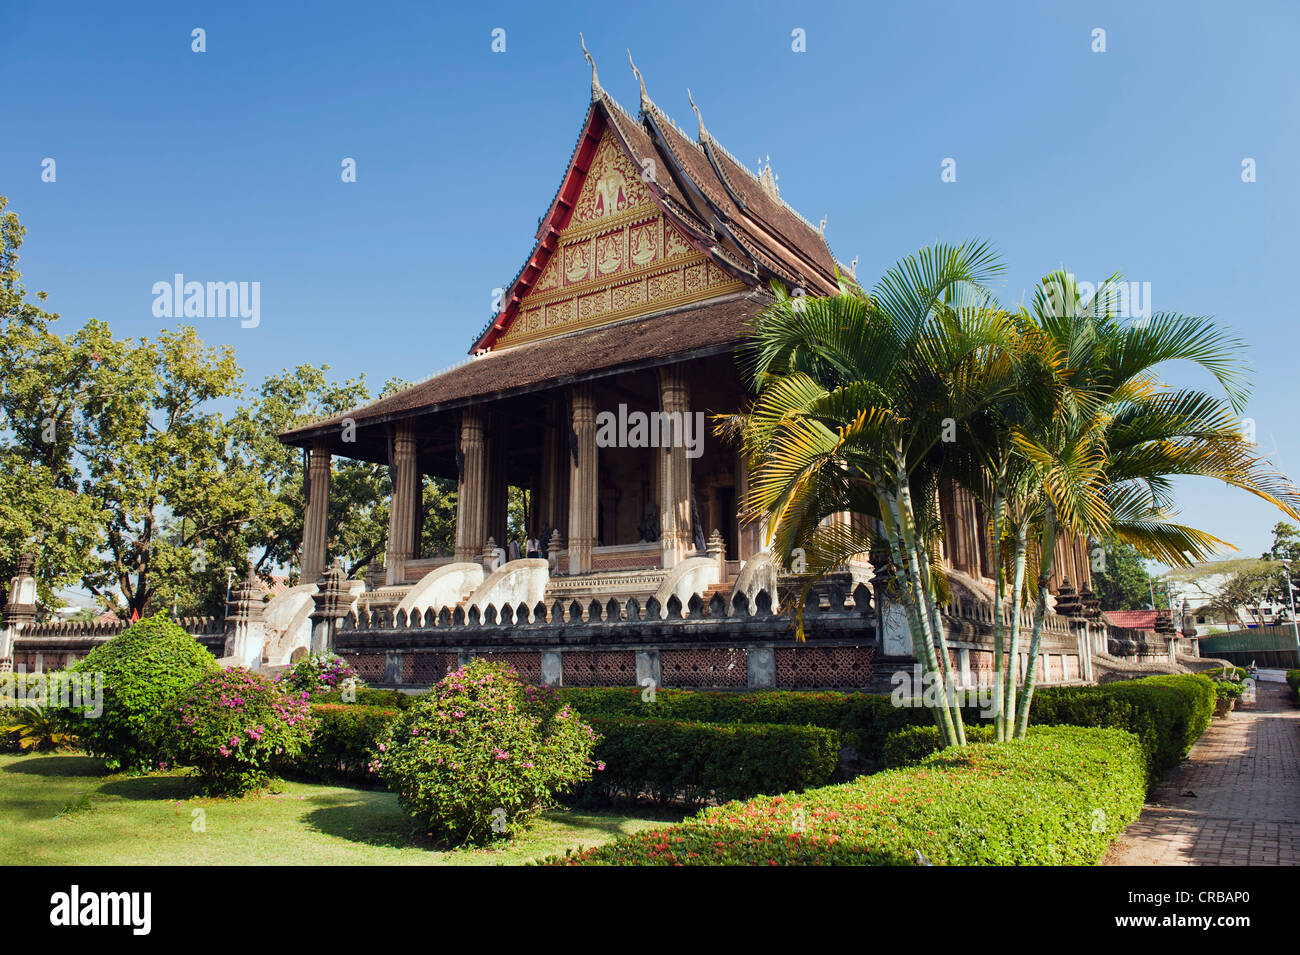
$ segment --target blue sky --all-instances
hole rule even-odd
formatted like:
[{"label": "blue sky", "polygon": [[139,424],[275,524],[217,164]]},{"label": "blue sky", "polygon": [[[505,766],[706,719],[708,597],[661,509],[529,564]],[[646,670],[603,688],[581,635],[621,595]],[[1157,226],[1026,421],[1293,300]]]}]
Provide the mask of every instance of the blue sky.
[{"label": "blue sky", "polygon": [[[982,236],[1002,250],[1010,270],[1003,297],[1013,302],[1045,272],[1064,265],[1091,282],[1116,271],[1150,286],[1155,309],[1214,315],[1250,342],[1257,389],[1249,408],[1260,442],[1287,471],[1300,471],[1289,276],[1299,256],[1297,6],[1289,3],[951,3],[537,4],[64,2],[9,0],[0,8],[0,51],[9,77],[0,154],[0,189],[29,230],[21,265],[29,290],[45,289],[68,330],[99,317],[119,335],[151,335],[170,322],[153,317],[151,286],[180,272],[195,280],[261,282],[261,324],[247,330],[229,318],[196,321],[207,342],[234,344],[250,383],[298,362],[328,363],[340,378],[365,373],[374,390],[392,375],[416,380],[461,359],[490,314],[492,291],[515,275],[564,170],[589,99],[589,74],[577,42],[583,30],[605,87],[632,111],[638,98],[624,50],[630,46],[655,101],[687,130],[695,129],[685,92],[689,85],[713,135],[751,167],[769,154],[784,198],[814,223],[825,215],[830,246],[867,281],[925,243]],[[1269,544],[1277,513],[1241,493],[1190,482],[1182,489],[1183,518],[1256,554]],[[339,163],[354,157],[358,181],[342,183]],[[206,30],[206,53],[191,52],[192,28]],[[1258,181],[1242,183],[1242,160],[1255,159]],[[57,181],[40,181],[44,158],[56,159]],[[941,182],[943,159],[956,159],[956,182]],[[493,29],[506,30],[506,52],[491,52]],[[1093,29],[1105,29],[1106,53],[1092,53]],[[806,53],[791,51],[794,29],[806,31]],[[1198,375],[1170,369],[1171,381],[1200,382]]]}]

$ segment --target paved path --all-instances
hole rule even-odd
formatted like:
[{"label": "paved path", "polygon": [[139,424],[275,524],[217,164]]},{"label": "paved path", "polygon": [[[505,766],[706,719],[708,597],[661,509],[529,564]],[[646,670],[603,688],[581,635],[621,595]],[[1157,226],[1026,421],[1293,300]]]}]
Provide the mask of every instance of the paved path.
[{"label": "paved path", "polygon": [[1224,719],[1215,719],[1203,737],[1193,746],[1188,759],[1154,789],[1139,819],[1127,828],[1106,856],[1106,865],[1300,865],[1300,708],[1289,701],[1287,688],[1273,683],[1260,683],[1254,704],[1241,704]]}]

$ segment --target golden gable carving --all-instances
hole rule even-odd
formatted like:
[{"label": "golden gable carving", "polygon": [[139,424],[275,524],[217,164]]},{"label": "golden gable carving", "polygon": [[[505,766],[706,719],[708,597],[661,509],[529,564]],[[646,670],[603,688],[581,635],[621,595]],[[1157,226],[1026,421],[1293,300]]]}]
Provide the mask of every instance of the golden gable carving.
[{"label": "golden gable carving", "polygon": [[497,347],[507,347],[697,301],[744,288],[744,283],[714,266],[705,254],[694,250],[686,236],[667,221],[642,178],[609,130],[598,145],[569,223],[559,236],[559,245],[533,287],[524,297],[509,329],[499,338]]}]

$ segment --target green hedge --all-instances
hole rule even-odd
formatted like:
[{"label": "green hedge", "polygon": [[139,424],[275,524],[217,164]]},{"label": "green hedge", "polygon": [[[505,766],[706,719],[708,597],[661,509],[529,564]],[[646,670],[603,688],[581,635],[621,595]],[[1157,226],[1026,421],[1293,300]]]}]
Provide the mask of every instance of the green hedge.
[{"label": "green hedge", "polygon": [[[729,693],[658,689],[653,703],[642,702],[641,689],[560,689],[562,697],[587,717],[631,715],[705,723],[759,723],[823,727],[838,732],[841,745],[855,750],[857,768],[872,769],[885,764],[885,741],[896,731],[913,726],[933,726],[930,710],[919,707],[896,707],[888,696],[829,692],[764,691],[757,693]],[[1030,716],[1031,725],[1062,725],[1121,728],[1134,733],[1144,742],[1152,779],[1176,765],[1209,724],[1215,701],[1212,681],[1201,675],[1156,676],[1101,686],[1047,687],[1036,690]],[[964,711],[969,726],[979,721],[977,710],[968,707]]]},{"label": "green hedge", "polygon": [[[918,725],[897,730],[886,739],[883,749],[882,762],[888,769],[916,764],[926,757],[942,748],[938,728],[932,725],[924,726]],[[994,728],[990,725],[974,725],[966,727],[967,742],[971,744],[994,742]]]},{"label": "green hedge", "polygon": [[1113,838],[1141,812],[1145,789],[1144,753],[1138,740],[1122,730],[1069,727],[1035,727],[1024,742],[975,745],[928,755],[920,764],[798,794],[767,796],[707,809],[678,826],[654,828],[586,852],[549,860],[549,864],[590,865],[918,865],[918,852],[934,865],[1036,865],[1097,864]]},{"label": "green hedge", "polygon": [[823,785],[832,780],[838,761],[838,738],[833,731],[814,727],[756,724],[707,724],[648,718],[642,717],[588,717],[594,729],[604,737],[594,755],[605,767],[587,787],[586,797],[606,800],[649,796],[662,804],[680,800],[688,805],[698,805],[709,799],[728,800]]},{"label": "green hedge", "polygon": [[1291,689],[1293,700],[1300,703],[1300,669],[1293,669],[1286,672],[1286,680]]},{"label": "green hedge", "polygon": [[335,691],[316,693],[312,695],[312,704],[332,704],[374,706],[403,710],[408,708],[419,699],[420,695],[407,694],[397,690],[388,690],[362,687],[355,690],[355,697],[349,701],[344,701],[342,691]]},{"label": "green hedge", "polygon": [[851,747],[856,757],[848,760],[864,764],[862,768],[871,770],[878,764],[885,740],[891,732],[907,726],[934,723],[930,712],[923,708],[895,707],[888,696],[851,693],[779,691],[740,693],[657,689],[654,702],[643,702],[640,688],[588,689],[564,688],[558,693],[586,717],[609,716],[631,716],[714,724],[766,724],[821,727],[836,732],[842,747]]},{"label": "green hedge", "polygon": [[1121,728],[1132,733],[1142,741],[1149,780],[1154,780],[1178,764],[1209,725],[1213,715],[1216,697],[1213,681],[1203,675],[1188,674],[1151,677],[1096,686],[1046,688],[1035,693],[1030,722],[1035,725],[1062,725]]},{"label": "green hedge", "polygon": [[295,762],[293,769],[300,774],[316,779],[364,781],[373,782],[375,777],[367,770],[378,738],[391,722],[400,716],[400,711],[394,708],[357,704],[313,703],[311,710],[319,725],[311,741]]},{"label": "green hedge", "polygon": [[[692,806],[711,798],[724,800],[822,785],[833,779],[839,753],[836,733],[816,727],[700,724],[633,717],[596,717],[588,720],[604,738],[593,756],[606,766],[579,796],[588,802],[647,796],[663,803],[680,800]],[[294,767],[297,772],[313,778],[374,781],[367,768],[383,730],[401,715],[397,709],[359,704],[313,703],[312,712],[321,725]]]},{"label": "green hedge", "polygon": [[[819,785],[830,777],[817,778],[824,748],[852,747],[868,769],[887,764],[886,740],[908,727],[933,727],[928,709],[897,707],[884,695],[771,691],[745,694],[658,689],[654,703],[642,702],[641,689],[559,689],[558,694],[607,736],[595,757],[605,762],[609,775],[587,793],[594,798],[627,795],[634,791],[660,798],[695,800],[705,787],[727,794],[721,798]],[[1149,779],[1154,779],[1179,762],[1208,725],[1214,709],[1214,682],[1200,675],[1176,675],[1096,686],[1042,688],[1035,693],[1031,724],[1119,728],[1141,739]],[[318,712],[321,702],[339,697],[328,693],[313,702],[323,725],[303,771],[364,779],[372,745],[385,719],[378,711],[403,709],[419,698],[393,691],[360,690],[355,704],[336,704],[338,715]],[[792,758],[787,736],[775,733],[777,726],[833,731],[806,737],[812,750],[805,765]],[[715,728],[757,723],[766,726],[762,738],[709,733],[709,727],[681,728],[687,724],[708,724]],[[767,747],[760,772],[722,753],[759,745]],[[893,765],[912,759],[924,747],[922,734],[894,744]],[[645,729],[603,728],[612,721],[644,725]],[[972,740],[985,739],[986,730],[971,724],[967,734]],[[717,756],[696,759],[695,750],[706,748]],[[623,743],[635,733],[642,735],[633,745]],[[898,747],[913,746],[912,756]]]}]

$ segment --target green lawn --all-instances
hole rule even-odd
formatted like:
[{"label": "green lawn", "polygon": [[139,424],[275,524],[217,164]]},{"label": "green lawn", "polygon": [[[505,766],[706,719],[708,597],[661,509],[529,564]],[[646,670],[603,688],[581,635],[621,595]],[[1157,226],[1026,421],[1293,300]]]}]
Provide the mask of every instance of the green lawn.
[{"label": "green lawn", "polygon": [[[414,830],[391,792],[283,781],[276,792],[235,801],[194,797],[183,772],[140,777],[104,774],[99,760],[77,754],[0,755],[0,862],[11,865],[117,865],[182,864],[265,865],[289,864],[342,865],[469,865],[516,864],[580,846],[592,847],[656,824],[649,815],[556,811],[545,814],[524,837],[504,849],[435,851]],[[193,831],[201,818],[207,831]]]}]

